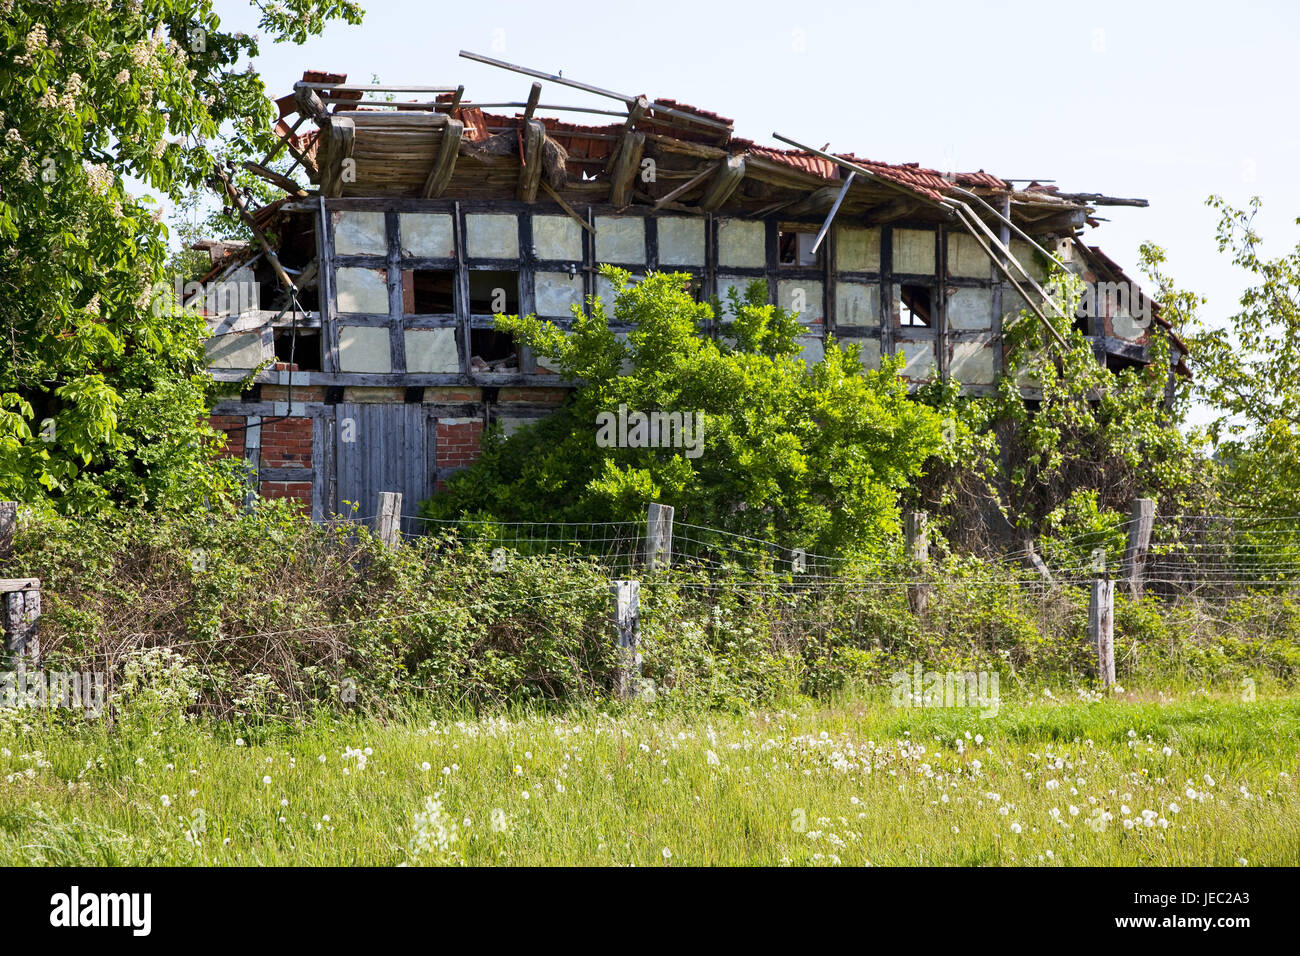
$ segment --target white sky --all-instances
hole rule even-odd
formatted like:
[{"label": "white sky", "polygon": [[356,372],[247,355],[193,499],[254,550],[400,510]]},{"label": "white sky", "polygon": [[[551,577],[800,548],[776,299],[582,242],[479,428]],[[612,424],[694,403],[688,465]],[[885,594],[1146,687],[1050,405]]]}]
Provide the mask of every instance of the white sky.
[{"label": "white sky", "polygon": [[[302,47],[265,45],[256,65],[274,96],[288,93],[305,68],[345,72],[353,82],[466,85],[466,99],[487,102],[525,100],[532,79],[457,57],[462,48],[624,93],[676,99],[735,119],[736,135],[769,144],[774,130],[804,142],[894,163],[915,161],[935,169],[984,170],[1003,177],[1054,179],[1061,190],[1147,198],[1150,208],[1102,207],[1097,214],[1111,219],[1087,236],[1135,276],[1139,243],[1151,239],[1166,248],[1174,280],[1210,298],[1203,314],[1212,320],[1231,313],[1244,282],[1214,245],[1215,214],[1203,202],[1213,192],[1240,206],[1258,193],[1266,205],[1258,221],[1268,254],[1280,254],[1300,239],[1300,134],[1296,106],[1300,3],[1116,3],[835,3],[813,0],[713,4],[664,0],[619,6],[481,1],[451,4],[363,0],[367,15],[361,27],[337,24]],[[256,32],[256,11],[246,0],[216,0],[224,28]],[[612,101],[543,82],[543,101],[610,108]]]}]

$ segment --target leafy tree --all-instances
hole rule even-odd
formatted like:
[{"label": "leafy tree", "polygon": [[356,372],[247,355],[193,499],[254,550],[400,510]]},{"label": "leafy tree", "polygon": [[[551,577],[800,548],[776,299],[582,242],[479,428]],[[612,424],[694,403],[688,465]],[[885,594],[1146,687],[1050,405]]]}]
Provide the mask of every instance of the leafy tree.
[{"label": "leafy tree", "polygon": [[[240,64],[259,53],[258,38],[222,30],[211,0],[45,0],[0,0],[0,238],[5,250],[0,266],[0,495],[26,500],[49,499],[65,510],[100,508],[116,501],[155,504],[196,501],[225,487],[210,461],[214,434],[201,422],[210,381],[203,372],[202,319],[174,308],[167,292],[156,293],[168,258],[160,206],[127,193],[128,176],[173,201],[200,187],[214,160],[205,142],[221,137],[234,159],[268,148],[274,112],[258,75]],[[359,23],[361,11],[351,0],[284,0],[261,8],[261,26],[274,41],[302,42],[335,18]]]},{"label": "leafy tree", "polygon": [[[1026,309],[1006,330],[1006,371],[991,396],[959,399],[953,386],[934,386],[921,394],[954,420],[954,451],[931,467],[931,480],[925,484],[926,505],[942,512],[970,538],[981,503],[991,504],[1019,539],[1054,539],[1062,560],[1074,559],[1100,545],[1113,551],[1133,497],[1153,496],[1176,508],[1190,496],[1205,497],[1213,485],[1202,435],[1182,428],[1189,403],[1190,388],[1183,378],[1170,382],[1171,338],[1158,323],[1150,328],[1147,365],[1113,370],[1099,362],[1088,340],[1076,329],[1059,328],[1067,346],[1054,345],[1038,318]],[[1162,314],[1176,329],[1191,320],[1198,299],[1175,288],[1161,270],[1164,252],[1148,243],[1141,250],[1143,272],[1153,281]],[[1063,303],[1078,301],[1081,280],[1057,269],[1049,279]]]},{"label": "leafy tree", "polygon": [[1251,200],[1248,210],[1236,209],[1215,195],[1206,202],[1221,213],[1217,229],[1218,248],[1231,254],[1233,264],[1247,272],[1252,281],[1239,300],[1240,309],[1217,328],[1198,323],[1191,341],[1197,360],[1197,397],[1213,411],[1210,427],[1218,456],[1226,468],[1224,493],[1231,504],[1249,506],[1259,514],[1278,516],[1300,514],[1300,244],[1285,255],[1267,259],[1260,254],[1261,239],[1253,224],[1261,205],[1258,197]]},{"label": "leafy tree", "polygon": [[[715,316],[714,306],[694,301],[682,274],[654,274],[631,286],[627,271],[605,268],[617,291],[611,312],[595,297],[586,312],[575,308],[571,332],[531,316],[501,317],[496,325],[539,354],[549,356],[567,379],[581,383],[561,412],[508,438],[499,432],[487,435],[481,461],[451,479],[446,492],[425,504],[429,517],[488,516],[501,520],[640,520],[648,500],[672,504],[681,519],[815,549],[867,549],[898,529],[898,495],[942,443],[942,420],[932,409],[910,400],[896,360],[885,360],[879,371],[863,370],[855,348],[828,347],[825,360],[808,368],[799,356],[796,318],[769,303],[760,284],[752,285],[743,299],[732,292],[720,339],[704,334]],[[702,415],[702,446],[697,457],[687,448],[601,447],[598,423],[602,413],[616,414],[621,406],[631,412],[678,412]],[[623,342],[611,327],[611,320],[632,328]]]}]

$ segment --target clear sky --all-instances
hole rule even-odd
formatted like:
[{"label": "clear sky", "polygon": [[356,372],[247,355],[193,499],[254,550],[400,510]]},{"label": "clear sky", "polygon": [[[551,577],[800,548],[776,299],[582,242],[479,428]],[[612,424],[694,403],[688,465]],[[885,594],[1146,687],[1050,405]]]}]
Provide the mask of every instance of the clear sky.
[{"label": "clear sky", "polygon": [[[306,67],[347,73],[353,82],[466,85],[466,100],[495,102],[525,99],[532,79],[457,57],[466,49],[624,93],[676,99],[733,118],[737,135],[770,144],[773,130],[809,144],[894,163],[915,161],[935,169],[984,170],[1003,177],[1054,180],[1063,191],[1147,198],[1150,208],[1103,207],[1097,213],[1111,220],[1087,235],[1135,276],[1138,244],[1150,239],[1166,247],[1174,280],[1208,297],[1207,318],[1231,314],[1244,280],[1214,247],[1215,214],[1203,202],[1213,192],[1241,206],[1256,194],[1266,203],[1258,222],[1268,253],[1278,255],[1300,240],[1300,108],[1300,3],[1042,3],[833,3],[820,0],[732,3],[668,0],[619,4],[512,3],[484,0],[453,4],[362,0],[368,14],[361,26],[334,25],[302,47],[265,44],[256,65],[273,95],[287,94]],[[256,32],[256,11],[246,0],[217,0],[224,27]],[[543,102],[611,107],[598,97],[543,82]]]}]

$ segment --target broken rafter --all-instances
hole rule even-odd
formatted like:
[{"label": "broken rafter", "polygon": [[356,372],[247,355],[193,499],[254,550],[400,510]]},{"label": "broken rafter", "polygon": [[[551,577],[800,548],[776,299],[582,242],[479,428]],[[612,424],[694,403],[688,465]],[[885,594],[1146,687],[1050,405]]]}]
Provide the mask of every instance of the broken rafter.
[{"label": "broken rafter", "polygon": [[735,191],[743,180],[746,172],[746,160],[744,154],[731,156],[719,163],[714,176],[709,182],[699,202],[699,207],[706,212],[711,212],[719,208]]},{"label": "broken rafter", "polygon": [[[478,62],[531,76],[627,103],[634,102],[638,98],[569,79],[555,74],[549,74],[485,56],[462,50],[459,56]],[[732,125],[677,109],[656,101],[650,104],[650,108],[657,114],[669,116],[698,125],[730,132]]]},{"label": "broken rafter", "polygon": [[243,167],[269,182],[283,189],[291,195],[305,197],[308,193],[302,186],[292,179],[253,161],[243,161]]},{"label": "broken rafter", "polygon": [[550,198],[558,204],[563,211],[573,219],[584,229],[593,235],[597,234],[596,229],[579,215],[546,181],[542,180],[540,184],[542,190],[546,192]]},{"label": "broken rafter", "polygon": [[1097,193],[1050,193],[1049,195],[1071,202],[1110,206],[1128,206],[1145,208],[1149,206],[1148,200],[1139,198],[1128,198],[1112,197]]},{"label": "broken rafter", "polygon": [[323,146],[325,154],[320,165],[322,176],[321,192],[325,197],[341,197],[346,161],[351,159],[355,143],[355,127],[352,118],[331,116],[328,125],[322,130]]},{"label": "broken rafter", "polygon": [[544,125],[539,121],[528,119],[523,122],[521,134],[523,161],[517,191],[517,195],[520,200],[531,203],[535,201],[542,173],[542,156],[547,137]]},{"label": "broken rafter", "polygon": [[448,119],[445,124],[440,138],[438,151],[433,165],[423,187],[422,194],[424,198],[430,199],[439,197],[450,183],[454,170],[464,129],[464,123],[458,120]]}]

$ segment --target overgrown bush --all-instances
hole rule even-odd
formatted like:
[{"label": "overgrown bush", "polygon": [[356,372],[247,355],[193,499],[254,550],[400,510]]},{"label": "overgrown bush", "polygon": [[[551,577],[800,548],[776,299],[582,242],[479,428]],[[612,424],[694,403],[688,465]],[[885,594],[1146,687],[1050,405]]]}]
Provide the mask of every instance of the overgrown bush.
[{"label": "overgrown bush", "polygon": [[[24,515],[14,552],[0,573],[41,576],[43,583],[42,643],[46,669],[106,671],[114,712],[160,734],[186,714],[207,713],[246,725],[332,711],[392,714],[419,700],[450,708],[604,700],[614,686],[617,663],[610,614],[610,573],[595,558],[494,551],[451,532],[417,538],[390,550],[358,524],[315,525],[280,504],[263,502],[247,513],[196,523],[144,513],[80,522]],[[1087,639],[1087,591],[1075,583],[1049,584],[1017,568],[939,552],[925,581],[928,603],[919,614],[909,604],[910,573],[897,563],[847,568],[837,576],[804,579],[688,565],[641,575],[643,697],[667,705],[745,707],[883,683],[898,670],[997,671],[1005,686],[1095,681],[1095,654]],[[1226,602],[1116,599],[1116,649],[1121,681],[1293,680],[1300,669],[1300,606],[1294,595],[1240,595]]]}]

